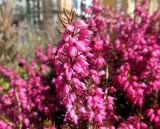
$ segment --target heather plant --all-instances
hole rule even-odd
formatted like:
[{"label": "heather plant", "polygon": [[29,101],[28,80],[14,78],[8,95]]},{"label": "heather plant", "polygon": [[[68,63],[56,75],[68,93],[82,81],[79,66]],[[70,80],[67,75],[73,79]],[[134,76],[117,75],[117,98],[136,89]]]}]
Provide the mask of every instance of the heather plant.
[{"label": "heather plant", "polygon": [[[108,80],[104,89],[108,89],[108,95],[111,95],[114,99],[114,106],[115,115],[119,118],[114,121],[110,120],[106,123],[111,123],[111,125],[117,125],[113,128],[137,128],[135,129],[144,128],[159,128],[159,119],[158,115],[154,114],[154,108],[155,106],[157,111],[159,108],[159,85],[160,87],[159,78],[159,55],[160,51],[159,46],[159,40],[158,36],[159,28],[159,23],[158,19],[159,15],[159,12],[155,12],[153,15],[149,15],[147,9],[147,1],[142,1],[144,2],[138,5],[137,4],[134,15],[134,19],[126,15],[122,12],[110,11],[110,8],[107,8],[99,6],[97,1],[95,1],[94,6],[86,11],[92,15],[87,21],[89,25],[90,30],[95,32],[96,36],[93,36],[93,40],[91,46],[96,49],[102,46],[99,52],[103,54],[99,54],[105,61],[108,67],[109,73]],[[95,38],[99,37],[102,41],[98,44]],[[150,112],[148,116],[148,107],[150,111],[153,107],[153,114]],[[98,51],[94,49],[93,54],[95,55]]]},{"label": "heather plant", "polygon": [[88,16],[84,21],[75,19],[75,13],[73,9],[68,15],[64,10],[64,16],[58,16],[63,28],[60,32],[60,39],[55,48],[49,43],[45,51],[39,47],[35,50],[35,56],[30,63],[26,62],[20,55],[16,55],[19,61],[19,66],[15,69],[0,67],[0,71],[4,76],[5,79],[0,81],[0,128],[5,129],[56,129],[68,129],[72,128],[87,129],[146,129],[151,128],[160,129],[160,81],[160,41],[159,33],[160,31],[159,20],[160,13],[156,12],[151,16],[147,10],[147,1],[137,4],[133,18],[123,13],[107,7],[100,6],[97,0],[93,0],[93,6],[85,10]]}]

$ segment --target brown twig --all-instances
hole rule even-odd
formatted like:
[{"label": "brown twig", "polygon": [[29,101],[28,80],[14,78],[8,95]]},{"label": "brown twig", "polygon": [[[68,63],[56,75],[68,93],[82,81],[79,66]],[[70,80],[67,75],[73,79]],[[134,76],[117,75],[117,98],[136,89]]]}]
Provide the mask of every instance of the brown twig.
[{"label": "brown twig", "polygon": [[61,23],[64,28],[66,27],[63,21],[60,16],[59,14],[58,17]]},{"label": "brown twig", "polygon": [[[109,72],[108,65],[106,67],[106,87],[107,85],[107,84],[109,76]],[[104,99],[106,99],[108,91],[108,90],[107,86],[106,88],[104,96]]]},{"label": "brown twig", "polygon": [[[68,16],[67,13],[65,9],[63,9],[64,16],[60,15],[58,15],[59,20],[62,26],[62,28],[66,28],[66,24],[69,24],[73,22],[75,18],[76,13],[75,13],[74,9],[71,9],[71,10]],[[59,35],[63,33],[58,29],[56,29]]]},{"label": "brown twig", "polygon": [[75,17],[75,11],[73,9],[71,16],[71,20],[70,20],[72,23]]},{"label": "brown twig", "polygon": [[4,121],[8,124],[13,127],[15,127],[15,125],[7,119],[5,118],[6,117],[1,114],[0,116],[0,120],[3,120]]},{"label": "brown twig", "polygon": [[[15,95],[17,100],[19,113],[21,113],[22,112],[21,105],[18,94],[17,89],[16,87],[15,91]],[[22,120],[20,120],[19,129],[22,129]]]},{"label": "brown twig", "polygon": [[67,14],[66,10],[64,9],[63,8],[63,12],[66,17],[68,20],[69,22],[70,19],[68,15]]}]

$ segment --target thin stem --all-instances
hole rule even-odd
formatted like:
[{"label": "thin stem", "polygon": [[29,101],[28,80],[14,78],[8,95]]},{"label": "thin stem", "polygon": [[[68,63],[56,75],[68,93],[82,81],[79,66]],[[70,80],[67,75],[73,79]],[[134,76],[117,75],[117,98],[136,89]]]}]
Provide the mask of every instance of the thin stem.
[{"label": "thin stem", "polygon": [[57,27],[56,29],[59,35],[63,34],[62,33]]},{"label": "thin stem", "polygon": [[13,127],[15,127],[15,125],[7,119],[6,119],[4,115],[1,114],[0,117],[1,120],[3,120],[8,124]]},{"label": "thin stem", "polygon": [[66,10],[64,8],[63,10],[64,14],[68,20],[69,22],[70,19],[68,15],[67,14]]},{"label": "thin stem", "polygon": [[60,15],[63,20],[67,22],[68,22],[68,19],[67,19],[61,15]]},{"label": "thin stem", "polygon": [[63,23],[68,24],[68,21],[60,15],[58,15],[59,17],[63,22]]},{"label": "thin stem", "polygon": [[71,21],[70,19],[71,23],[74,19],[75,17],[75,13],[76,14],[74,10],[73,10],[71,14]]},{"label": "thin stem", "polygon": [[[18,106],[18,110],[20,114],[22,112],[21,105],[18,94],[17,89],[16,87],[15,91],[15,95],[17,100]],[[22,120],[20,120],[19,129],[22,129]]]},{"label": "thin stem", "polygon": [[66,27],[63,21],[60,17],[60,15],[58,15],[58,17],[60,21],[64,28]]},{"label": "thin stem", "polygon": [[[106,71],[106,87],[107,85],[107,84],[109,76],[109,71],[108,66],[107,64]],[[104,96],[104,99],[106,99],[108,91],[108,90],[107,86],[106,88]]]}]

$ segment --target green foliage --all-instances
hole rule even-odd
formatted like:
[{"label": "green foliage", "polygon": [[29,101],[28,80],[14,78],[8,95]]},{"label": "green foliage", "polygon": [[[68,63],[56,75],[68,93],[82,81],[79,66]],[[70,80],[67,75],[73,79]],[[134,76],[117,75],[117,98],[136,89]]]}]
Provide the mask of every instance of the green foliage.
[{"label": "green foliage", "polygon": [[20,75],[20,76],[24,78],[28,78],[28,75],[26,71],[20,67],[17,67],[16,70]]},{"label": "green foliage", "polygon": [[10,87],[10,85],[7,79],[3,78],[0,78],[0,88],[4,89],[1,91],[0,90],[0,94],[6,93],[9,89]]}]

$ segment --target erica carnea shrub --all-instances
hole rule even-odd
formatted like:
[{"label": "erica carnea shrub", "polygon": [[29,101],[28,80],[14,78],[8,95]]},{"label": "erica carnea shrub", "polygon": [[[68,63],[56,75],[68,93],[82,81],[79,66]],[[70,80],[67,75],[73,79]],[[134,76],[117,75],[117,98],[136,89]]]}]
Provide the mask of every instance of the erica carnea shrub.
[{"label": "erica carnea shrub", "polygon": [[100,6],[97,0],[93,0],[93,6],[86,9],[87,18],[83,21],[74,19],[75,13],[72,9],[69,15],[64,11],[65,17],[60,16],[60,21],[64,29],[61,33],[61,37],[55,48],[49,44],[45,52],[40,48],[36,48],[35,57],[29,64],[18,54],[19,64],[18,70],[0,68],[0,72],[4,75],[5,80],[9,83],[10,89],[3,88],[3,82],[0,91],[0,128],[5,129],[76,129],[74,128],[83,129],[146,129],[151,128],[160,129],[160,75],[160,38],[159,34],[160,30],[160,12],[156,12],[151,16],[147,10],[147,0],[136,6],[133,18],[121,12],[117,12],[109,7]]}]

